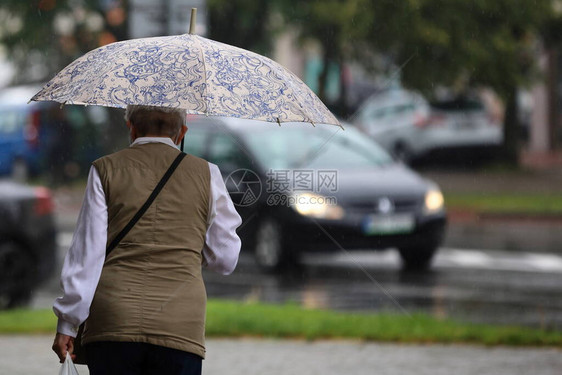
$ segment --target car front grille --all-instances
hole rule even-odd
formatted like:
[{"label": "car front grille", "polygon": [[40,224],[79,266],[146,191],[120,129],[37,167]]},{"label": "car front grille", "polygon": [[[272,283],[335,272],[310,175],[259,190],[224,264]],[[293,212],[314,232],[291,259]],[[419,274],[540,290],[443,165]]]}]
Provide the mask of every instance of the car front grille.
[{"label": "car front grille", "polygon": [[[346,206],[346,210],[356,213],[364,214],[373,213],[377,213],[381,212],[379,208],[379,204],[377,198],[371,201],[349,202]],[[395,199],[391,198],[387,198],[392,202],[393,208],[392,212],[397,213],[415,212],[421,203],[420,201],[415,199],[409,198],[399,198]]]}]

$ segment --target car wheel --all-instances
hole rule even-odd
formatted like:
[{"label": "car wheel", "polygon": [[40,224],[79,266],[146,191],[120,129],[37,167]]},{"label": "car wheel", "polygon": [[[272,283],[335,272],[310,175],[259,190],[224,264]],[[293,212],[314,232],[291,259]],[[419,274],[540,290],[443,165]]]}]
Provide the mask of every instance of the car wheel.
[{"label": "car wheel", "polygon": [[31,288],[33,284],[33,280],[35,268],[33,260],[24,247],[13,241],[7,241],[0,244],[0,308],[11,308],[27,304],[31,297]]},{"label": "car wheel", "polygon": [[416,247],[408,247],[400,248],[399,250],[402,261],[403,269],[406,270],[427,270],[430,266],[437,249],[437,247],[433,246],[420,246]]},{"label": "car wheel", "polygon": [[268,272],[273,272],[282,270],[284,267],[291,263],[291,258],[289,255],[283,239],[283,228],[274,218],[265,218],[260,223],[256,231],[255,258],[258,265],[264,270]]}]

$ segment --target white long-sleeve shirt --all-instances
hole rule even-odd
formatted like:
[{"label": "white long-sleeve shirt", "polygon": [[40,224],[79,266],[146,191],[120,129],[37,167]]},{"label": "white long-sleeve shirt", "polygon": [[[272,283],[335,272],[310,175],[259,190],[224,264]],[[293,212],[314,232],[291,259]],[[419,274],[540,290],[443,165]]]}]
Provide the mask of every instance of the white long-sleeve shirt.
[{"label": "white long-sleeve shirt", "polygon": [[[63,296],[56,299],[53,309],[58,318],[57,332],[75,337],[80,324],[88,318],[89,311],[105,260],[107,239],[108,211],[103,188],[96,168],[92,166],[89,173],[84,199],[71,244],[64,261],[61,276],[61,284]],[[216,165],[209,163],[210,175],[210,191],[209,216],[204,248],[202,249],[203,265],[208,269],[224,274],[230,274],[236,266],[241,246],[241,242],[235,230],[241,223],[241,219],[236,211],[224,184],[220,171]],[[171,138],[155,137],[142,137],[136,139],[132,145],[159,142],[175,147]]]}]

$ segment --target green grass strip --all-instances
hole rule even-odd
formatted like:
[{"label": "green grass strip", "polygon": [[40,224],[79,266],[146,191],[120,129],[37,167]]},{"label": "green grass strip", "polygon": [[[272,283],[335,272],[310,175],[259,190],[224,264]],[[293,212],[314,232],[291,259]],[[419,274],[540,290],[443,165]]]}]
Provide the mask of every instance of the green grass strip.
[{"label": "green grass strip", "polygon": [[490,213],[519,214],[524,213],[533,214],[562,215],[562,194],[502,193],[445,193],[445,199],[446,207],[450,209],[467,209],[483,213]]},{"label": "green grass strip", "polygon": [[339,338],[378,341],[412,343],[471,343],[489,345],[501,345],[562,346],[562,332],[553,332],[529,328],[483,325],[460,323],[448,320],[440,320],[424,314],[415,314],[411,316],[388,314],[364,314],[339,312],[324,310],[307,310],[294,305],[243,304],[238,302],[214,301],[208,305],[207,328],[207,336],[253,336],[314,339],[335,339]]},{"label": "green grass strip", "polygon": [[[320,339],[354,339],[370,341],[413,343],[465,343],[489,345],[526,346],[545,346],[562,347],[562,332],[510,326],[498,326],[462,323],[446,320],[440,320],[424,314],[415,314],[411,316],[389,314],[373,314],[349,313],[324,310],[307,310],[293,304],[275,305],[256,303],[248,303],[220,300],[210,300],[208,304],[207,324],[206,333],[208,337],[256,337],[295,338],[311,340]],[[28,334],[53,333],[56,325],[55,317],[50,310],[13,310],[0,312],[0,334]]]},{"label": "green grass strip", "polygon": [[0,311],[0,334],[32,334],[53,333],[56,329],[57,320],[52,310],[41,310],[17,309],[15,310]]}]

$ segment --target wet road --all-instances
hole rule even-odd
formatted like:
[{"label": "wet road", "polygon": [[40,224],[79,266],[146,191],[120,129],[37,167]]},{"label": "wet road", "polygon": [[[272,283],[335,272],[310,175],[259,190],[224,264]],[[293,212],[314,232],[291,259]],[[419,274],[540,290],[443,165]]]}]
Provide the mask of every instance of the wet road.
[{"label": "wet road", "polygon": [[[392,311],[405,314],[422,311],[438,317],[448,317],[463,321],[508,324],[518,324],[555,329],[562,329],[562,256],[549,253],[492,251],[444,248],[438,253],[431,271],[418,273],[405,273],[401,271],[399,258],[396,251],[375,252],[365,251],[308,256],[304,258],[303,265],[279,276],[265,274],[256,267],[251,256],[242,256],[238,267],[234,274],[227,277],[205,272],[208,297],[232,298],[237,300],[273,302],[296,302],[307,308],[329,308],[352,311]],[[33,307],[50,307],[58,292],[58,275],[36,292]],[[71,233],[64,233],[59,237],[60,261],[71,239]]]},{"label": "wet road", "polygon": [[448,317],[464,321],[527,325],[548,328],[562,329],[562,258],[549,254],[517,254],[446,249],[442,249],[431,271],[419,273],[406,273],[401,271],[397,254],[392,251],[381,253],[364,252],[308,257],[303,267],[282,276],[274,276],[261,273],[253,266],[251,259],[245,259],[237,273],[227,277],[207,274],[208,295],[230,298],[274,302],[292,301],[311,308],[331,308],[356,311],[393,311],[400,313],[426,312],[438,317]]}]

